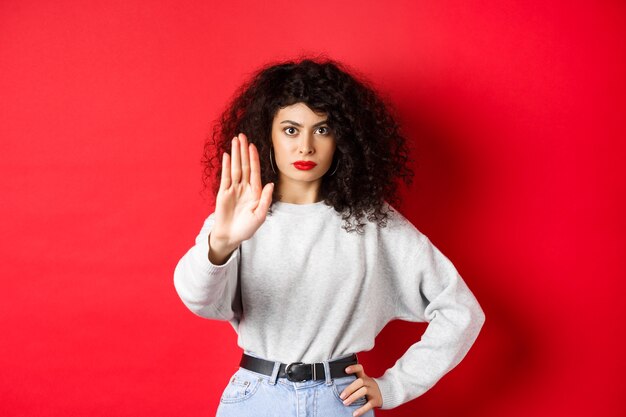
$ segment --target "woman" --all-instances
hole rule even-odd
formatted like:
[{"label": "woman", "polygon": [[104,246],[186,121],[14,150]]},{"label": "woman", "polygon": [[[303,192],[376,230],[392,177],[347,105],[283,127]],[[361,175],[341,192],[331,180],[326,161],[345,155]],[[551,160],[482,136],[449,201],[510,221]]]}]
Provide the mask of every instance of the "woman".
[{"label": "woman", "polygon": [[[449,260],[421,233],[390,205],[397,200],[396,178],[410,182],[406,143],[390,111],[374,90],[335,61],[306,59],[267,66],[255,74],[240,90],[223,114],[205,148],[206,179],[217,173],[218,182],[215,212],[207,218],[194,246],[179,260],[174,277],[176,290],[186,306],[201,317],[229,321],[238,333],[238,344],[244,351],[239,370],[233,375],[220,400],[217,416],[374,416],[373,408],[391,409],[424,393],[465,356],[485,321],[482,309]],[[424,334],[383,376],[372,378],[366,373],[355,354],[372,349],[376,335],[393,319],[430,322]]]}]

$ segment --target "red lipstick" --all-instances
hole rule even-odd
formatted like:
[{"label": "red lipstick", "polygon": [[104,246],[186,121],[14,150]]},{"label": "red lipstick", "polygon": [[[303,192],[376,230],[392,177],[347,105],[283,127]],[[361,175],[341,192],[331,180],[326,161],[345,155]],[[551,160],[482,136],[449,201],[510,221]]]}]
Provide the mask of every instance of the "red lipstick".
[{"label": "red lipstick", "polygon": [[292,164],[298,169],[301,170],[309,170],[314,168],[317,164],[311,161],[297,161]]}]

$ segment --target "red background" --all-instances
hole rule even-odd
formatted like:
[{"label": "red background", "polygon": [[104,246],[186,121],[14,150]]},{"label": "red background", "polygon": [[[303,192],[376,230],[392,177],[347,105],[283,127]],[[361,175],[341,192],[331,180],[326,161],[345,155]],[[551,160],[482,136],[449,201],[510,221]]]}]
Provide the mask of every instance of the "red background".
[{"label": "red background", "polygon": [[[2,259],[0,313],[0,416],[212,416],[228,377],[236,368],[240,353],[233,330],[225,323],[200,319],[184,308],[171,282],[175,263],[191,245],[213,201],[201,187],[200,155],[211,123],[235,89],[260,64],[305,53],[325,53],[361,71],[395,105],[419,163],[415,184],[406,191],[401,211],[453,261],[485,309],[487,324],[466,359],[427,394],[382,416],[625,416],[624,263],[626,59],[626,7],[622,2],[400,1],[293,2],[125,1],[90,2],[4,0],[0,4],[0,254]],[[369,375],[378,376],[420,335],[423,325],[394,322],[380,334],[375,349],[362,356]]]}]

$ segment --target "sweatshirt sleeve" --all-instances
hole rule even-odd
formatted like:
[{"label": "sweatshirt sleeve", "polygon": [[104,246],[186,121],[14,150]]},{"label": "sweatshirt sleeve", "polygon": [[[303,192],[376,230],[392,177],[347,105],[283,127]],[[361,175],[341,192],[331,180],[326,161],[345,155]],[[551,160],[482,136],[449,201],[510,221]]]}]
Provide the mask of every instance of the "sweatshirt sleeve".
[{"label": "sweatshirt sleeve", "polygon": [[476,299],[451,262],[432,244],[428,238],[415,230],[419,246],[417,251],[412,250],[413,256],[403,259],[407,262],[400,275],[393,278],[396,291],[396,318],[409,321],[425,321],[429,323],[420,340],[412,345],[380,378],[374,378],[380,389],[383,400],[382,409],[391,409],[420,396],[462,360],[474,342],[485,320],[485,315]]},{"label": "sweatshirt sleeve", "polygon": [[174,286],[183,303],[194,313],[205,318],[230,321],[238,321],[241,311],[241,301],[238,288],[238,278],[239,248],[235,250],[223,265],[215,265],[210,262],[208,257],[209,253],[208,237],[214,221],[214,214],[211,214],[205,221],[200,232],[196,238],[195,244],[179,261],[174,272]]}]

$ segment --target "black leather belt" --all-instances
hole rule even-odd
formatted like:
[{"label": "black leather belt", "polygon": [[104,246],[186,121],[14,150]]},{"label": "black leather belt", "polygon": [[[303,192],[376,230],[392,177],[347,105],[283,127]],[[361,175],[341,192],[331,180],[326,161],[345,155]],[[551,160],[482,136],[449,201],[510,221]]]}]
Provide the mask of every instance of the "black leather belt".
[{"label": "black leather belt", "polygon": [[[326,378],[325,371],[323,363],[306,364],[301,362],[296,362],[288,364],[281,363],[279,369],[278,378],[286,378],[290,381],[295,382],[301,382],[309,380],[321,380]],[[244,353],[240,363],[240,367],[262,374],[271,376],[273,372],[275,362],[251,356]],[[345,372],[345,368],[350,365],[358,363],[356,353],[348,357],[329,362],[330,374],[331,378],[338,378],[350,375]]]}]

